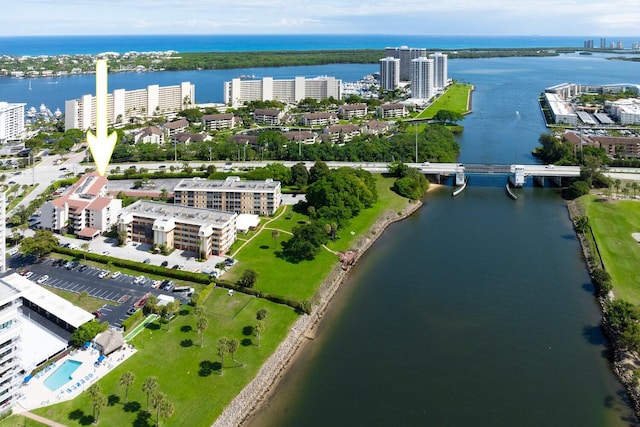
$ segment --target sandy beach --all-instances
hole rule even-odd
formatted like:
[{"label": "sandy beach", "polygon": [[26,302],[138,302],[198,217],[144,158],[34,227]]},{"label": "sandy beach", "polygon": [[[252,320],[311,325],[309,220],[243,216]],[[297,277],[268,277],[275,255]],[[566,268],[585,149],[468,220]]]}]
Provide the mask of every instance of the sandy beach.
[{"label": "sandy beach", "polygon": [[[323,317],[330,303],[338,290],[348,277],[348,271],[343,270],[338,262],[321,285],[315,298],[311,315],[302,316],[294,323],[288,335],[281,343],[273,354],[261,368],[254,379],[237,395],[225,409],[212,426],[217,427],[241,426],[253,416],[261,406],[268,400],[288,366],[294,361],[296,356],[305,344],[314,336],[316,328]],[[395,212],[387,211],[382,214],[369,230],[357,239],[351,247],[357,251],[355,263],[382,234],[390,224],[408,217],[422,206],[422,201],[409,201],[407,207],[401,212]],[[430,183],[428,193],[442,187],[442,185]]]}]

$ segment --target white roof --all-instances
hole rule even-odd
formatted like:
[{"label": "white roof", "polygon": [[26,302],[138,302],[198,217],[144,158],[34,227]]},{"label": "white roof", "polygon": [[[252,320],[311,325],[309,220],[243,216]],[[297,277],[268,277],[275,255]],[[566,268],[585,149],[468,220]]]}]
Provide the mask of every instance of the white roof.
[{"label": "white roof", "polygon": [[260,220],[259,215],[250,214],[239,214],[236,223],[236,229],[243,232],[249,230],[250,227],[255,227],[259,224]]},{"label": "white roof", "polygon": [[93,319],[93,315],[77,306],[18,274],[14,273],[5,277],[3,280],[22,292],[22,297],[72,326],[76,328]]}]

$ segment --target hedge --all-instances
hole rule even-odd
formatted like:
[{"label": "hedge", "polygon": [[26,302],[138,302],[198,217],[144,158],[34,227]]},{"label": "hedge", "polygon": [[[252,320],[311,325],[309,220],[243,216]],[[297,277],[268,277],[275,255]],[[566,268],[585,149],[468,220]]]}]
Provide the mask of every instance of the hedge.
[{"label": "hedge", "polygon": [[141,310],[138,310],[132,315],[128,318],[122,322],[122,326],[126,332],[127,331],[130,330],[131,327],[136,325],[143,319],[144,315],[143,310],[139,309]]},{"label": "hedge", "polygon": [[73,249],[60,247],[56,247],[52,251],[76,257],[83,257],[89,260],[105,264],[110,264],[117,267],[121,267],[139,271],[144,273],[155,274],[175,279],[184,280],[207,285],[211,281],[209,275],[202,273],[197,273],[183,270],[171,269],[159,266],[152,265],[126,259],[117,258],[89,252]]},{"label": "hedge", "polygon": [[301,302],[292,298],[262,292],[262,291],[251,288],[243,287],[231,282],[223,280],[218,280],[217,285],[228,289],[232,289],[239,292],[251,295],[268,300],[272,302],[280,304],[287,305],[293,308],[299,312],[301,308]]}]

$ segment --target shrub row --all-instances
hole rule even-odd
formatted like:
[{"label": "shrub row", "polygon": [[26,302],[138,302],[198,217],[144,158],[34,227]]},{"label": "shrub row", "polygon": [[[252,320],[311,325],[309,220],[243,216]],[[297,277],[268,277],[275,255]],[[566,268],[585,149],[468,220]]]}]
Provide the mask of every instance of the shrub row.
[{"label": "shrub row", "polygon": [[122,322],[122,327],[123,327],[125,331],[129,331],[132,327],[136,325],[143,319],[144,315],[143,310],[137,310],[135,313],[128,318]]},{"label": "shrub row", "polygon": [[194,171],[190,173],[184,172],[165,172],[157,171],[159,172],[145,173],[115,174],[109,174],[109,180],[122,180],[139,179],[178,178],[186,178],[197,177],[206,178],[207,174],[206,171]]},{"label": "shrub row", "polygon": [[252,288],[243,287],[231,282],[223,280],[218,280],[217,285],[228,289],[232,289],[236,291],[268,300],[272,302],[289,306],[293,308],[297,311],[301,311],[301,304],[298,300],[291,298],[283,296],[270,294],[256,289]]},{"label": "shrub row", "polygon": [[212,281],[207,274],[167,268],[125,259],[122,259],[84,251],[60,247],[58,247],[53,250],[58,253],[74,256],[77,258],[84,257],[89,260],[105,264],[110,264],[117,267],[121,267],[146,273],[160,275],[165,277],[199,283],[207,285]]}]

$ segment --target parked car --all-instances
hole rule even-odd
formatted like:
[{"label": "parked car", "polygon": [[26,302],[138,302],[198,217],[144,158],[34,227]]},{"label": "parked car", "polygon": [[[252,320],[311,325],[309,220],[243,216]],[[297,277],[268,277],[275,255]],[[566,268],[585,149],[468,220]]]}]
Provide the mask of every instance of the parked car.
[{"label": "parked car", "polygon": [[104,270],[103,270],[99,273],[98,277],[102,279],[108,276],[109,272],[110,271]]},{"label": "parked car", "polygon": [[119,271],[117,271],[112,274],[111,278],[114,279],[118,278],[121,274],[121,272]]},{"label": "parked car", "polygon": [[167,267],[168,265],[168,261],[166,260],[162,262],[161,265],[163,267]]},{"label": "parked car", "polygon": [[137,308],[133,307],[132,307],[128,309],[127,312],[128,315],[132,315],[136,313],[138,310]]},{"label": "parked car", "polygon": [[30,278],[34,273],[31,271],[27,271],[24,276],[26,278]]},{"label": "parked car", "polygon": [[44,275],[39,278],[38,277],[37,283],[40,284],[44,283],[45,282],[49,279],[49,277],[48,275]]},{"label": "parked car", "polygon": [[146,264],[149,264],[151,262],[150,258],[146,258],[143,262]]}]

